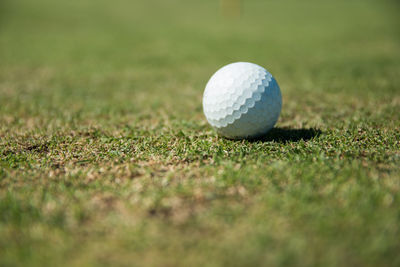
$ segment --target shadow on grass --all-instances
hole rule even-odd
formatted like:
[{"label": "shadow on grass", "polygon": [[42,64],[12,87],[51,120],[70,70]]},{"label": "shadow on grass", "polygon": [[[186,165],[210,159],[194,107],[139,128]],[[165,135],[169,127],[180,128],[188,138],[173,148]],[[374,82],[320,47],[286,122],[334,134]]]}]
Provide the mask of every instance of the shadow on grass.
[{"label": "shadow on grass", "polygon": [[306,141],[318,136],[322,133],[322,131],[318,129],[313,128],[305,129],[294,129],[288,128],[284,127],[286,128],[274,128],[271,130],[265,135],[250,141],[255,142],[268,142],[273,141],[281,143],[293,142],[297,142],[301,140],[302,140]]}]

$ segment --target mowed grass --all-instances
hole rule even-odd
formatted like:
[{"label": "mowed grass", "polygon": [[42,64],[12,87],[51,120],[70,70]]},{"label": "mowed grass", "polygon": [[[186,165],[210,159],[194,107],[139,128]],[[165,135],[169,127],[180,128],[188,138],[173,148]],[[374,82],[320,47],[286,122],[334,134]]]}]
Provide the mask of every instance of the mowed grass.
[{"label": "mowed grass", "polygon": [[[291,266],[400,266],[400,35],[399,6],[396,1],[243,1],[241,17],[222,17],[218,1],[171,0],[131,1],[17,1],[5,0],[0,4],[0,265],[59,266]],[[276,128],[261,140],[233,141],[219,137],[208,125],[202,113],[202,93],[208,78],[219,68],[234,61],[250,61],[266,67],[279,81],[283,97],[282,113]]]}]

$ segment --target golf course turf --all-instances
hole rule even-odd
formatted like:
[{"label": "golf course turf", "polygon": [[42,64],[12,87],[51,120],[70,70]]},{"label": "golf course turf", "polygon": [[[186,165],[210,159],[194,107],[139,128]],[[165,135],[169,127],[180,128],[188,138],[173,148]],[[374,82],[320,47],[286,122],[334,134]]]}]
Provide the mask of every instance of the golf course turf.
[{"label": "golf course turf", "polygon": [[[232,15],[222,11],[218,0],[58,1],[2,0],[0,4],[0,266],[377,266],[400,266],[400,19],[400,3],[391,0],[317,1],[268,1],[254,0],[242,1],[241,10]],[[220,138],[208,124],[202,112],[202,94],[208,78],[223,65],[238,61],[252,62],[264,67],[274,75],[281,88],[283,103],[282,112],[276,127],[262,139],[235,141]]]}]

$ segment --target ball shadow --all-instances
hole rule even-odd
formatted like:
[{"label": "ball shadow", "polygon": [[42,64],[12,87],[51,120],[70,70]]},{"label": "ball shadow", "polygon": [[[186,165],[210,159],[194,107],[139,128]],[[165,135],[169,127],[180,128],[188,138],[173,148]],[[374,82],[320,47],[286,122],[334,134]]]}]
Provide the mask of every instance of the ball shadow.
[{"label": "ball shadow", "polygon": [[281,143],[293,142],[297,142],[301,140],[307,141],[322,134],[321,130],[314,128],[310,128],[294,129],[285,127],[281,128],[272,128],[266,135],[248,141],[253,142],[269,142],[273,141]]}]

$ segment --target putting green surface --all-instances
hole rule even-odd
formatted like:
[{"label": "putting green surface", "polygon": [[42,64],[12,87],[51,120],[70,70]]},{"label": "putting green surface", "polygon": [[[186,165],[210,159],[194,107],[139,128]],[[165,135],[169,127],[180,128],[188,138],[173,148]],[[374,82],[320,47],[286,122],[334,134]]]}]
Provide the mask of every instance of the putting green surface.
[{"label": "putting green surface", "polygon": [[[231,12],[221,11],[219,1],[205,0],[98,1],[4,0],[0,3],[0,265],[59,266],[378,266],[400,266],[400,22],[398,18],[400,6],[396,1],[268,1],[248,0]],[[262,139],[254,141],[232,141],[221,138],[209,127],[202,113],[202,94],[207,81],[218,68],[235,61],[248,61],[266,67],[276,78],[282,90],[283,110],[275,129]]]}]

